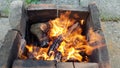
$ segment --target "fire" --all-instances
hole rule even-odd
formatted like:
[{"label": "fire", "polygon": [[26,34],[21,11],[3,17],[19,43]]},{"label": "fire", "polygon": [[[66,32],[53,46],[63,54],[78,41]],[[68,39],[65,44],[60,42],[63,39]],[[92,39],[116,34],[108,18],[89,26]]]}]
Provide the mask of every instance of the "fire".
[{"label": "fire", "polygon": [[[55,60],[55,59],[57,55],[57,59],[59,59],[59,61],[65,62],[70,60],[74,61],[85,62],[89,60],[88,55],[91,55],[94,49],[98,48],[94,46],[94,47],[88,44],[91,44],[102,39],[101,36],[93,31],[92,28],[89,30],[90,37],[90,41],[88,41],[86,40],[86,36],[84,35],[82,35],[82,31],[83,33],[81,26],[82,25],[85,23],[83,19],[77,22],[76,20],[69,17],[71,13],[72,12],[68,11],[66,12],[65,13],[60,15],[60,17],[55,19],[56,20],[50,20],[49,22],[50,28],[47,34],[48,34],[48,35],[50,39],[49,46],[46,48],[39,47],[32,45],[26,45],[26,49],[28,50],[28,58],[33,58],[37,60]],[[85,55],[86,56],[82,56],[84,55],[80,53],[84,53]],[[78,18],[78,15],[77,16]],[[58,58],[59,57],[61,58]],[[84,61],[83,59],[84,58]]]},{"label": "fire", "polygon": [[28,52],[33,52],[33,46],[32,45],[28,46],[27,44],[26,48],[28,49]]},{"label": "fire", "polygon": [[66,13],[61,15],[60,18],[56,18],[55,20],[50,21],[50,24],[51,28],[49,32],[50,32],[49,35],[50,33],[50,37],[56,36],[60,36],[59,35],[67,33],[68,29],[68,27],[72,25],[73,24],[75,20],[71,19],[70,21],[69,16],[70,12],[66,12]]},{"label": "fire", "polygon": [[82,20],[84,19],[80,20],[81,25],[85,24],[84,23],[84,20]]}]

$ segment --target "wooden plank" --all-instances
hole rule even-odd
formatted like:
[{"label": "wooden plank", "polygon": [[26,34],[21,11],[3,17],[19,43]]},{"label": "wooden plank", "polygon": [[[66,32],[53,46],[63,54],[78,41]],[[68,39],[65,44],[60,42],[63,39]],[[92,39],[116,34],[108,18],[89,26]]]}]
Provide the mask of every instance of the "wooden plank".
[{"label": "wooden plank", "polygon": [[75,62],[74,65],[75,68],[99,68],[97,63],[79,63]]},{"label": "wooden plank", "polygon": [[40,60],[42,61],[32,60],[28,59],[30,60],[15,60],[13,64],[12,68],[55,68],[55,62],[53,61],[44,61]]},{"label": "wooden plank", "polygon": [[73,63],[71,62],[60,62],[59,64],[58,62],[56,68],[74,68]]}]

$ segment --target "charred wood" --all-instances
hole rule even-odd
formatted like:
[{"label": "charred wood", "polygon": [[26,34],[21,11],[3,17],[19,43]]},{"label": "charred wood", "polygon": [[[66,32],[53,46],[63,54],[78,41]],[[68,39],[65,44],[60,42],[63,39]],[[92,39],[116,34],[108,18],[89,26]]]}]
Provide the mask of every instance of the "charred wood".
[{"label": "charred wood", "polygon": [[65,37],[70,35],[79,25],[79,22],[77,22],[74,24],[70,27],[69,26],[68,32],[64,35]]},{"label": "charred wood", "polygon": [[43,23],[39,23],[31,25],[30,31],[35,35],[38,37],[39,40],[42,36],[42,32],[44,32],[40,29],[40,25]]},{"label": "charred wood", "polygon": [[56,50],[59,46],[62,41],[62,35],[61,35],[57,37],[53,42],[49,49],[47,54],[50,56],[51,54],[51,52],[55,52]]},{"label": "charred wood", "polygon": [[39,27],[41,31],[42,30],[44,32],[48,32],[49,28],[50,28],[48,23],[40,23]]},{"label": "charred wood", "polygon": [[53,42],[49,49],[47,54],[50,56],[51,54],[51,52],[55,52],[58,47],[59,47],[61,42],[62,42],[64,38],[70,35],[79,25],[78,21],[77,23],[74,24],[69,28],[67,33],[63,35],[59,35]]},{"label": "charred wood", "polygon": [[48,47],[49,42],[49,38],[48,38],[47,34],[44,33],[42,36],[42,38],[40,40],[40,46],[43,47]]},{"label": "charred wood", "polygon": [[55,54],[55,55],[54,59],[58,62],[60,62],[62,57],[62,56],[61,52],[57,51]]},{"label": "charred wood", "polygon": [[89,61],[88,56],[85,51],[81,51],[79,54],[83,57],[82,60],[84,62]]}]

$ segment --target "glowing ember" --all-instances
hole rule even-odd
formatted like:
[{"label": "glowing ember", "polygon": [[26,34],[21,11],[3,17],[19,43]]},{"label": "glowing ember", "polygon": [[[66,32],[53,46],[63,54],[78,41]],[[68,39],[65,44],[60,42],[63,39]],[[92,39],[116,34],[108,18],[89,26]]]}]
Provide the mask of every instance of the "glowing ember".
[{"label": "glowing ember", "polygon": [[[66,14],[61,14],[60,18],[56,18],[55,20],[51,20],[49,21],[50,29],[48,32],[48,35],[50,39],[49,46],[46,48],[39,47],[32,45],[26,45],[26,49],[28,50],[27,58],[30,58],[38,60],[55,60],[57,54],[57,57],[61,57],[58,59],[62,62],[65,62],[70,60],[74,61],[85,62],[89,60],[88,55],[91,55],[94,49],[98,48],[94,46],[95,47],[88,45],[91,44],[102,39],[99,35],[92,30],[92,27],[89,31],[90,37],[90,41],[88,41],[86,40],[86,36],[84,35],[82,35],[82,30],[81,25],[83,25],[85,23],[83,19],[78,22],[77,23],[75,19],[70,19],[69,15],[72,13],[68,11],[66,12],[64,13]],[[84,56],[80,53],[85,53],[85,56]],[[59,38],[60,36],[60,40]],[[84,61],[83,59],[84,57]]]}]

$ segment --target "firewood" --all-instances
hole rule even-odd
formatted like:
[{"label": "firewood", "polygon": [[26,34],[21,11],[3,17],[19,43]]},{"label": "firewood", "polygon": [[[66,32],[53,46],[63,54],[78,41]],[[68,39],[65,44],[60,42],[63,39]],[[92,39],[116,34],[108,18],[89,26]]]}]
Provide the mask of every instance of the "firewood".
[{"label": "firewood", "polygon": [[48,51],[48,55],[50,56],[52,51],[54,51],[55,53],[55,51],[59,46],[62,41],[62,36],[61,35],[59,36],[54,40],[52,45],[50,47]]},{"label": "firewood", "polygon": [[37,37],[40,43],[40,46],[43,47],[47,47],[49,39],[47,36],[47,33],[49,26],[47,23],[36,23],[38,24],[33,24],[31,27],[30,31]]},{"label": "firewood", "polygon": [[77,22],[74,24],[69,28],[67,33],[62,36],[65,37],[66,37],[70,35],[79,25],[79,23]]},{"label": "firewood", "polygon": [[50,40],[46,37],[44,37],[44,40],[41,40],[40,45],[42,47],[48,47],[49,41]]},{"label": "firewood", "polygon": [[47,34],[43,33],[45,34],[43,34],[41,39],[40,40],[39,38],[40,42],[41,47],[48,47],[49,41],[49,36],[48,38]]},{"label": "firewood", "polygon": [[62,56],[61,52],[57,51],[55,54],[55,58],[54,56],[55,61],[60,62],[62,57]]},{"label": "firewood", "polygon": [[88,56],[85,52],[86,51],[81,51],[79,54],[83,57],[82,60],[83,62],[88,61],[89,61]]},{"label": "firewood", "polygon": [[38,39],[41,39],[42,37],[43,32],[40,28],[40,25],[44,23],[36,23],[38,24],[33,24],[31,27],[30,31],[36,36],[37,36]]},{"label": "firewood", "polygon": [[49,29],[49,24],[48,23],[44,24],[46,23],[40,23],[39,29],[40,28],[43,32],[47,32],[49,30],[48,27]]},{"label": "firewood", "polygon": [[73,31],[75,29],[78,27],[79,23],[78,22],[74,24],[69,28],[67,33],[63,35],[59,35],[53,42],[49,49],[47,54],[50,56],[51,54],[51,52],[55,52],[55,51],[60,45],[60,43],[64,40],[62,39],[70,35]]}]

